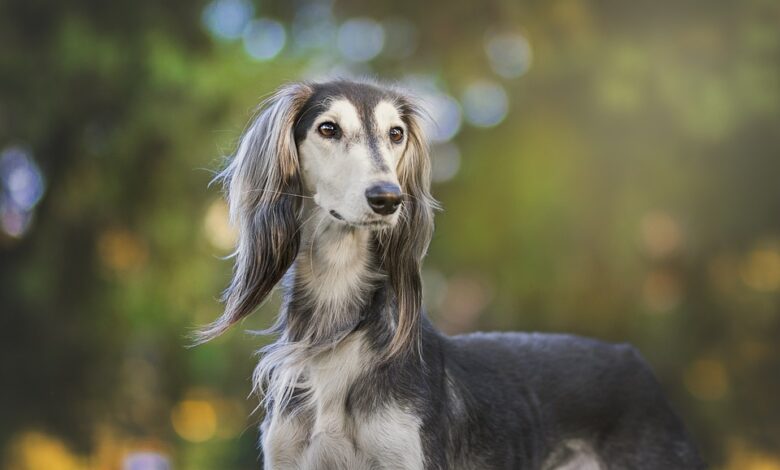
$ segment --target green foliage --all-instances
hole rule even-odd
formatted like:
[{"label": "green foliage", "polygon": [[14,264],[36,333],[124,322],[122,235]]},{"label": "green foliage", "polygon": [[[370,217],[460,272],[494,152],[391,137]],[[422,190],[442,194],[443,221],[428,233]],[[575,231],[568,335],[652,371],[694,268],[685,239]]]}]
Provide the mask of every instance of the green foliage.
[{"label": "green foliage", "polygon": [[[453,179],[436,183],[434,193],[444,206],[424,272],[429,308],[437,323],[450,332],[486,329],[565,331],[636,344],[649,360],[712,462],[730,468],[780,464],[780,409],[775,405],[780,389],[780,184],[780,79],[778,75],[780,5],[770,1],[677,3],[563,1],[555,2],[371,2],[343,1],[334,6],[337,22],[352,17],[407,18],[417,30],[417,48],[403,59],[384,55],[351,68],[393,80],[416,75],[459,99],[474,81],[488,79],[507,91],[509,112],[499,125],[487,129],[465,123],[455,139],[461,163]],[[157,449],[183,468],[255,468],[255,398],[246,399],[253,362],[251,353],[267,340],[234,332],[212,344],[186,350],[188,330],[219,315],[218,297],[228,278],[230,237],[218,188],[208,186],[259,100],[280,84],[341,62],[334,38],[307,50],[295,47],[293,22],[307,4],[257,3],[254,14],[278,19],[287,27],[287,45],[272,61],[253,61],[240,42],[213,37],[203,23],[205,3],[187,2],[4,1],[0,6],[0,150],[24,146],[40,167],[47,187],[28,231],[19,238],[0,232],[0,362],[1,444],[20,460],[24,449],[55,445],[44,439],[18,439],[34,431],[71,447],[58,462],[90,454],[90,465],[123,457],[110,443],[121,442],[130,450]],[[530,70],[516,78],[504,78],[492,70],[484,45],[492,30],[521,33],[532,47]],[[271,324],[275,300],[243,325],[258,330]],[[444,146],[434,146],[434,164],[442,164]],[[201,443],[196,431],[214,431]]]}]

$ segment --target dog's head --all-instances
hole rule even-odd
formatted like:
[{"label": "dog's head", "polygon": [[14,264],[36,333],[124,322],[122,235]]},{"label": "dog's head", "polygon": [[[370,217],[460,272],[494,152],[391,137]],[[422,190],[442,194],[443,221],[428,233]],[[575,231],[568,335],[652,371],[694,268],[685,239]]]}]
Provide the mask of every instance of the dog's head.
[{"label": "dog's head", "polygon": [[318,211],[322,211],[336,223],[358,230],[381,232],[376,241],[381,267],[388,274],[397,299],[398,317],[396,332],[389,350],[393,354],[410,350],[419,337],[421,300],[420,264],[431,237],[435,202],[429,193],[430,167],[427,148],[420,124],[421,110],[408,95],[393,88],[363,82],[334,81],[317,84],[295,84],[284,86],[265,102],[242,138],[235,155],[221,175],[226,187],[231,216],[240,231],[233,279],[225,294],[225,314],[199,333],[201,342],[213,338],[250,313],[262,302],[292,264],[299,250],[303,199],[311,196]]},{"label": "dog's head", "polygon": [[304,105],[301,114],[294,127],[294,134],[298,152],[302,178],[306,192],[312,195],[316,204],[341,223],[358,227],[384,227],[394,225],[397,221],[403,194],[398,175],[398,168],[409,144],[409,128],[413,125],[409,106],[398,94],[373,86],[348,82],[331,82],[317,87]]}]

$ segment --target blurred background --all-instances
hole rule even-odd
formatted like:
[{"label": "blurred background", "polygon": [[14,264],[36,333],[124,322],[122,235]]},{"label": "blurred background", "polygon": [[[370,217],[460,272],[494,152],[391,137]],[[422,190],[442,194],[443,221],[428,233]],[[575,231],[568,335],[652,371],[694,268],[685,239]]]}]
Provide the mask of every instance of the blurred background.
[{"label": "blurred background", "polygon": [[402,83],[423,97],[437,124],[432,127],[434,193],[443,204],[424,274],[429,313],[445,332],[504,329],[570,332],[635,345],[645,354],[714,469],[780,470],[780,2],[774,0],[716,1],[518,0],[454,1],[260,0],[112,0],[1,0],[0,13],[0,465],[10,469],[257,469],[257,397],[248,397],[254,351],[268,340],[241,331],[270,326],[278,301],[269,304],[233,332],[208,345],[186,350],[186,333],[222,312],[217,299],[228,280],[234,238],[218,188],[207,186],[261,98],[286,80],[367,74]]}]

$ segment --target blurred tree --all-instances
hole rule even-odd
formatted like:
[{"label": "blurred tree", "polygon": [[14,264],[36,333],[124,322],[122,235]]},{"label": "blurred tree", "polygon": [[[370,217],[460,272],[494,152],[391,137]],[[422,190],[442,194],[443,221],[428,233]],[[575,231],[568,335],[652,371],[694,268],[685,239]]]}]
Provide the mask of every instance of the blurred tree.
[{"label": "blurred tree", "polygon": [[[780,413],[775,398],[780,392],[780,199],[780,77],[780,5],[772,1],[663,3],[572,0],[549,2],[337,2],[312,1],[251,3],[247,0],[132,2],[5,0],[0,3],[0,171],[4,183],[0,209],[0,332],[0,446],[31,428],[63,439],[80,452],[98,455],[111,439],[151,439],[184,468],[248,468],[256,466],[254,439],[254,399],[244,400],[257,339],[234,336],[218,344],[185,351],[187,328],[214,318],[230,266],[215,257],[229,253],[233,238],[216,188],[206,189],[221,155],[229,153],[255,103],[283,81],[330,72],[375,74],[408,82],[426,97],[439,127],[431,127],[437,198],[445,202],[424,274],[431,313],[448,332],[495,328],[572,332],[636,344],[646,354],[713,463],[734,468],[780,464]],[[24,165],[30,181],[40,171],[45,189],[28,228],[10,207],[10,165]],[[246,325],[267,326],[273,304]],[[35,436],[25,441],[56,448],[49,440]]]}]

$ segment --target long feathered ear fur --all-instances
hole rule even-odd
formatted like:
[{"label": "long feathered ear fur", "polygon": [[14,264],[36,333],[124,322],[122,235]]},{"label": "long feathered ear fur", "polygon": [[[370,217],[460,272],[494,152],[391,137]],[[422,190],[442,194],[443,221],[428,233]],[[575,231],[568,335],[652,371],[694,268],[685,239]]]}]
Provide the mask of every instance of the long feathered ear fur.
[{"label": "long feathered ear fur", "polygon": [[400,161],[397,169],[399,181],[404,195],[401,217],[388,236],[380,237],[378,241],[383,268],[387,271],[397,300],[398,316],[397,326],[387,353],[389,357],[420,352],[422,300],[421,264],[431,239],[433,231],[433,211],[439,206],[430,193],[430,161],[428,147],[420,122],[423,117],[422,110],[415,104],[403,98],[399,105],[408,129],[408,141],[406,150]]},{"label": "long feathered ear fur", "polygon": [[225,188],[232,222],[238,227],[239,236],[236,250],[233,277],[223,296],[225,311],[218,319],[197,332],[195,342],[200,343],[211,340],[248,315],[262,303],[293,262],[298,252],[300,241],[299,233],[302,193],[299,161],[293,131],[298,114],[313,90],[306,84],[292,84],[281,88],[261,105],[258,115],[250,124],[241,139],[235,155],[217,179],[221,180]]}]

